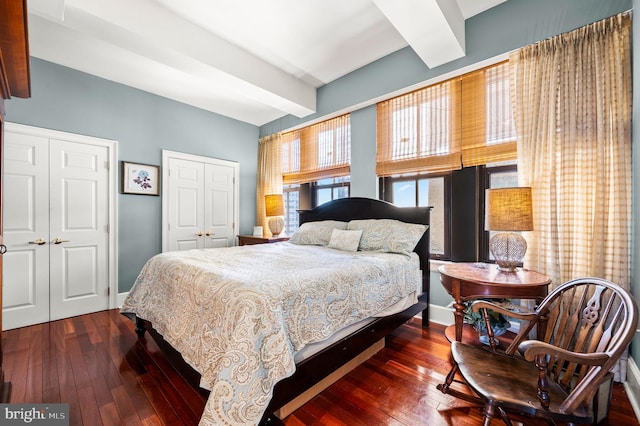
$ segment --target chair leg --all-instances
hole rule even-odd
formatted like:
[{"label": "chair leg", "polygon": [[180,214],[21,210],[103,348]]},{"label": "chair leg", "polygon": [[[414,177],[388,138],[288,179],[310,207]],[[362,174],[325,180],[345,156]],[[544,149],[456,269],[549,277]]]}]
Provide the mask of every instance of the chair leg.
[{"label": "chair leg", "polygon": [[494,416],[494,408],[491,404],[487,404],[484,408],[483,413],[483,426],[490,426],[491,421]]},{"label": "chair leg", "polygon": [[436,388],[442,392],[443,394],[447,394],[455,397],[469,402],[481,407],[483,403],[479,397],[462,392],[450,387],[454,380],[455,376],[458,371],[458,367],[456,363],[452,368],[446,377],[445,382],[437,385]]},{"label": "chair leg", "polygon": [[454,364],[454,365],[450,371],[447,375],[444,383],[442,384],[437,385],[437,389],[441,391],[442,393],[447,394],[449,391],[450,386],[454,379],[456,372],[457,374],[458,368],[457,364]]}]

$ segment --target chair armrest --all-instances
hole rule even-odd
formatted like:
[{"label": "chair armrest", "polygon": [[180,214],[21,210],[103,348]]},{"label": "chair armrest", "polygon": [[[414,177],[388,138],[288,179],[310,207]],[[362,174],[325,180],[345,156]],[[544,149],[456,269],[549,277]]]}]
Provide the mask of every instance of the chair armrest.
[{"label": "chair armrest", "polygon": [[479,310],[484,308],[493,310],[495,312],[500,313],[506,316],[513,318],[527,321],[531,321],[535,318],[536,314],[535,312],[518,312],[507,308],[497,303],[485,300],[475,300],[471,305],[471,307],[474,312],[478,312]]},{"label": "chair armrest", "polygon": [[573,362],[585,365],[602,365],[611,357],[604,353],[591,353],[587,354],[574,352],[563,349],[541,341],[533,340],[526,340],[528,341],[521,342],[518,349],[528,361],[533,362],[537,355],[549,355],[557,357],[570,362]]}]

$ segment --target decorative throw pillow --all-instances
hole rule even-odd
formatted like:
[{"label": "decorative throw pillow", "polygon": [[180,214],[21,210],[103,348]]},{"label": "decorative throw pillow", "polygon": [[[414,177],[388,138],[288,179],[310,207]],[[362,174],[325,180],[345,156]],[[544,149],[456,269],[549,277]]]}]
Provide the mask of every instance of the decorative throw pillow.
[{"label": "decorative throw pillow", "polygon": [[346,230],[334,229],[332,233],[330,241],[327,247],[334,248],[339,250],[348,251],[357,251],[362,234],[362,230]]},{"label": "decorative throw pillow", "polygon": [[307,222],[301,225],[290,238],[289,242],[301,245],[316,245],[327,246],[331,238],[332,232],[335,229],[346,230],[347,222],[336,221],[326,220],[328,221]]},{"label": "decorative throw pillow", "polygon": [[368,219],[364,220],[353,220],[348,223],[347,230],[363,230],[359,245],[359,250],[366,251],[379,251],[397,253],[411,253],[421,238],[428,228],[427,225],[408,223],[392,219]]}]

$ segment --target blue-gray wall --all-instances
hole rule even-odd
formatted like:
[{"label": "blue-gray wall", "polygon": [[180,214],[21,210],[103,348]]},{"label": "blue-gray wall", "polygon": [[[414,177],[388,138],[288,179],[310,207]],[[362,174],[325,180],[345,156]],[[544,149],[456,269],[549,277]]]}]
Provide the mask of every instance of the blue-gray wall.
[{"label": "blue-gray wall", "polygon": [[[240,171],[240,233],[250,233],[255,222],[255,209],[258,127],[180,103],[32,57],[31,64],[32,98],[27,99],[12,99],[6,102],[6,121],[108,139],[118,140],[118,159],[129,161],[160,165],[162,161],[161,150],[165,149],[238,162]],[[127,292],[147,259],[161,251],[161,197],[118,194],[119,257],[118,262],[119,292]]]}]

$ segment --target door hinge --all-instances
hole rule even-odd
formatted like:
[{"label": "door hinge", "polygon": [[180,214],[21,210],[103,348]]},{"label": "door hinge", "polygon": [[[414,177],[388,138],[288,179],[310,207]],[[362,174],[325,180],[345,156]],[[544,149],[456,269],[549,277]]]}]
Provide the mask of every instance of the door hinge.
[{"label": "door hinge", "polygon": [[110,170],[110,161],[105,161],[105,168],[108,170]]},{"label": "door hinge", "polygon": [[110,296],[110,287],[108,287],[107,290],[107,296]]}]

